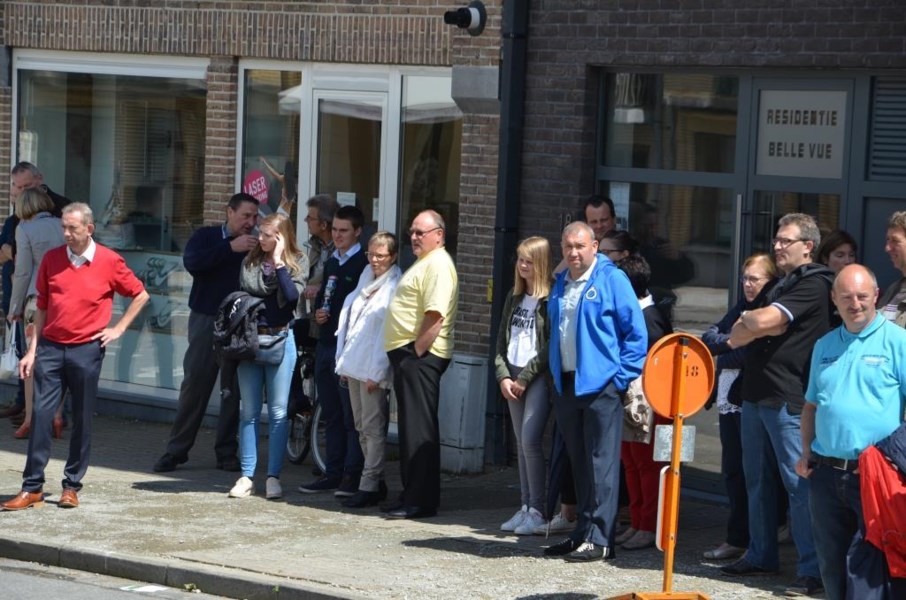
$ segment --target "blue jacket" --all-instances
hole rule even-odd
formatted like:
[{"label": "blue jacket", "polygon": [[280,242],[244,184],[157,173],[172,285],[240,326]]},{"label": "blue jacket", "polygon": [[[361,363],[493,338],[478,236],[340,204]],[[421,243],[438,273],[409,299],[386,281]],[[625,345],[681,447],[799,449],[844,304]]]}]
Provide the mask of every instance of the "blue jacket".
[{"label": "blue jacket", "polygon": [[[599,393],[612,381],[619,392],[625,391],[631,381],[640,376],[647,352],[647,329],[643,314],[627,276],[607,257],[598,256],[591,275],[581,295],[577,309],[577,323],[575,392],[577,396]],[[549,363],[556,389],[562,394],[562,386],[559,327],[567,270],[557,276],[548,304],[551,332],[549,350]]]}]

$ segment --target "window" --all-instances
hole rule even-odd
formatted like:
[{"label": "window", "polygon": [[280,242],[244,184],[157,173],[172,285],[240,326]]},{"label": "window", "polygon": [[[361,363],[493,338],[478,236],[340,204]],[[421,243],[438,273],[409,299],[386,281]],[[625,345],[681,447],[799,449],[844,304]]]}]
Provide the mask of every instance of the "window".
[{"label": "window", "polygon": [[[181,253],[192,232],[203,223],[207,91],[204,78],[207,61],[192,59],[95,55],[87,56],[38,51],[16,53],[16,90],[17,159],[35,163],[42,171],[45,183],[55,192],[90,205],[95,215],[95,240],[119,252],[142,281],[152,300],[121,338],[108,346],[101,377],[110,385],[126,390],[131,385],[177,390],[183,377],[181,359],[185,349],[191,276],[183,269]],[[116,296],[113,320],[117,320],[130,300]]]},{"label": "window", "polygon": [[733,173],[735,156],[738,84],[736,78],[697,74],[664,74],[614,73],[606,77],[606,133],[603,150],[607,166],[724,173]]},{"label": "window", "polygon": [[294,207],[298,194],[299,135],[302,99],[302,72],[258,69],[244,71],[245,76],[243,87],[244,94],[242,152],[242,190],[256,197],[261,203],[259,210],[262,215],[278,211],[285,213],[295,222],[297,217]]},{"label": "window", "polygon": [[[404,76],[400,131],[400,203],[398,232],[406,232],[415,214],[426,209],[434,209],[443,216],[447,224],[446,248],[455,257],[457,246],[457,224],[459,220],[459,187],[461,164],[462,114],[451,98],[451,77],[446,76]],[[401,234],[403,266],[414,261],[408,236]]]}]

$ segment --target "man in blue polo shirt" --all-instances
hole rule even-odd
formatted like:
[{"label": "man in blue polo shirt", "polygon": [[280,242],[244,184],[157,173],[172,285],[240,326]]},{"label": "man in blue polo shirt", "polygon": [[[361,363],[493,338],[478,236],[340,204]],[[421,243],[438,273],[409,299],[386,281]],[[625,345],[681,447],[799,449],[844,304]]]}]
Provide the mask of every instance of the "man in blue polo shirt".
[{"label": "man in blue polo shirt", "polygon": [[846,596],[847,552],[857,530],[864,530],[858,459],[864,449],[888,436],[900,425],[906,393],[906,330],[885,319],[875,308],[878,297],[877,280],[868,268],[858,265],[849,265],[838,274],[833,287],[832,297],[844,324],[818,340],[812,355],[809,383],[801,419],[802,454],[797,464],[797,474],[810,480],[809,502],[813,535],[827,600],[842,600]]}]

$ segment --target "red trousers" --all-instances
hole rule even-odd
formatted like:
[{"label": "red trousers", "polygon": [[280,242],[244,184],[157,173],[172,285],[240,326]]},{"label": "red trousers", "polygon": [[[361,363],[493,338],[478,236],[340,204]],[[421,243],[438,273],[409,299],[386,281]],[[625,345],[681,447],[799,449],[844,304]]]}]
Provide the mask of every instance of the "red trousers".
[{"label": "red trousers", "polygon": [[631,442],[623,441],[621,447],[621,458],[625,471],[626,484],[628,489],[631,527],[637,530],[656,532],[660,469],[670,463],[662,462],[654,462],[653,457],[653,443]]}]

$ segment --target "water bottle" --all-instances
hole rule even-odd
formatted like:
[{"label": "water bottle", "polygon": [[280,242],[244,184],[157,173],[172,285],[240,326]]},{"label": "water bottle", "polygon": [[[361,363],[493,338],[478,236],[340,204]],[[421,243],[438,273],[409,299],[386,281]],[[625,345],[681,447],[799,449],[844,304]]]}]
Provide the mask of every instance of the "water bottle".
[{"label": "water bottle", "polygon": [[334,275],[330,275],[327,280],[321,309],[329,313],[330,313],[330,303],[337,284],[337,277]]}]

